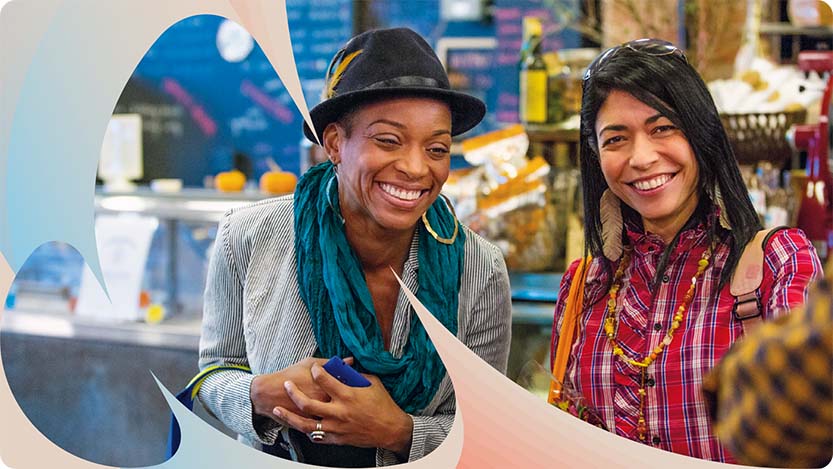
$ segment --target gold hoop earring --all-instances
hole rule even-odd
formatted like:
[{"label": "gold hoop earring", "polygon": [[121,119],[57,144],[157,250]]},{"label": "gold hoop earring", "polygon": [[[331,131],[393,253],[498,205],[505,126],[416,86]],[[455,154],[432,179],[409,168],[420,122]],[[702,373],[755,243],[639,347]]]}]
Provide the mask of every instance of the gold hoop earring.
[{"label": "gold hoop earring", "polygon": [[431,226],[427,218],[427,212],[423,213],[422,220],[425,227],[431,236],[437,241],[443,244],[452,245],[455,241],[458,235],[459,229],[459,223],[452,205],[447,197],[442,194],[440,194],[449,210],[451,211],[455,224],[453,233],[451,238],[441,238],[438,234]]}]

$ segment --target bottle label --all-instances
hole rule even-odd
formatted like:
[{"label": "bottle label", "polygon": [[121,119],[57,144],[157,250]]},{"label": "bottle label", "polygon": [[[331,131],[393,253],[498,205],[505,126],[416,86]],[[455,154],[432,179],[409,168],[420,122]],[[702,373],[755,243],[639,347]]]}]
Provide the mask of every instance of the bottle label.
[{"label": "bottle label", "polygon": [[522,122],[531,123],[540,123],[542,124],[547,122],[547,82],[548,78],[546,70],[522,70],[520,74],[520,118]]}]

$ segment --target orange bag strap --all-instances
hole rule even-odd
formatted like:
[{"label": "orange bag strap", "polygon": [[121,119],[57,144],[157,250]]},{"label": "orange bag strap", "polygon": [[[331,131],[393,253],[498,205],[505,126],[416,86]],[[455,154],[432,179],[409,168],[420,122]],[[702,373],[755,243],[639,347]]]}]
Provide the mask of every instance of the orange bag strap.
[{"label": "orange bag strap", "polygon": [[584,288],[588,267],[592,259],[591,255],[581,260],[577,269],[578,274],[574,278],[570,286],[563,315],[563,319],[559,334],[559,338],[553,363],[552,374],[555,379],[551,380],[550,388],[547,401],[552,404],[561,400],[561,394],[568,361],[578,323],[577,319],[582,311],[584,295]]}]

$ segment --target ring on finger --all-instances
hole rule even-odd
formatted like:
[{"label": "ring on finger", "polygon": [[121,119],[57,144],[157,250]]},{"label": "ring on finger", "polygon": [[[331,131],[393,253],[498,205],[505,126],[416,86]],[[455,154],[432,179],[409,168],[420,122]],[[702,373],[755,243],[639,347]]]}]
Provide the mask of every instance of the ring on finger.
[{"label": "ring on finger", "polygon": [[309,433],[309,437],[312,441],[316,442],[320,442],[324,440],[326,436],[326,432],[323,430],[321,421],[318,421],[316,424],[315,430]]}]

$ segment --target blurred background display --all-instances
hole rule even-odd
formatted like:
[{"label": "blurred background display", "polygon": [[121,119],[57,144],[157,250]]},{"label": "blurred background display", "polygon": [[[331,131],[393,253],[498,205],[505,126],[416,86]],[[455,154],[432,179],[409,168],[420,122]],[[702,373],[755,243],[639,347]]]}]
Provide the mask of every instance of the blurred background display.
[{"label": "blurred background display", "polygon": [[[579,170],[579,114],[583,71],[601,49],[640,37],[658,37],[679,45],[710,87],[762,222],[769,226],[784,224],[805,228],[821,253],[833,244],[833,185],[829,169],[828,126],[819,122],[830,113],[819,104],[833,68],[833,55],[807,59],[807,51],[833,48],[833,14],[825,2],[777,0],[691,0],[663,2],[648,0],[286,0],[293,52],[308,108],[318,104],[331,57],[349,37],[371,28],[410,27],[426,38],[446,67],[453,87],[481,98],[489,109],[482,123],[453,141],[451,163],[452,173],[444,189],[461,220],[500,248],[510,271],[514,328],[507,376],[533,392],[545,395],[552,316],[562,271],[583,253],[583,212]],[[59,241],[42,245],[23,265],[5,301],[1,351],[10,385],[25,413],[48,438],[80,457],[111,466],[148,466],[162,462],[168,422],[167,406],[148,372],[149,368],[171,389],[180,388],[196,371],[204,284],[219,220],[226,210],[293,191],[298,178],[326,155],[302,136],[302,117],[258,44],[242,26],[218,16],[198,15],[172,24],[152,45],[136,67],[113,110],[115,123],[123,114],[137,117],[142,137],[129,140],[134,167],[106,165],[99,176],[95,200],[96,214],[126,220],[145,219],[153,227],[137,287],[135,318],[128,320],[116,314],[78,314],[84,264],[76,249]],[[128,155],[127,145],[104,147],[105,156]],[[128,183],[106,185],[113,170],[123,172]],[[521,98],[531,98],[538,114],[525,116]],[[800,125],[791,146],[786,133]],[[81,364],[73,369],[53,357]],[[110,259],[120,259],[118,249],[110,249]],[[119,238],[119,222],[108,236]],[[125,228],[125,239],[138,236]]]}]

